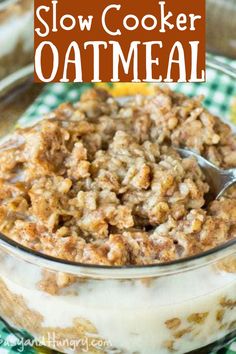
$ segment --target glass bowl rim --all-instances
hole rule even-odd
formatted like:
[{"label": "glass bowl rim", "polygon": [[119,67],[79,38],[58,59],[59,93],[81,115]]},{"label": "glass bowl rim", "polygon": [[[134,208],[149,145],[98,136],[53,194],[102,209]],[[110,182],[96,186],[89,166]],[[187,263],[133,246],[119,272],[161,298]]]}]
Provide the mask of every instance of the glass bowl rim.
[{"label": "glass bowl rim", "polygon": [[[236,238],[229,241],[221,245],[204,252],[188,257],[169,262],[157,264],[143,265],[112,266],[88,264],[69,261],[57,258],[35,251],[15,242],[1,233],[0,234],[0,247],[9,253],[25,261],[38,266],[56,271],[72,274],[85,277],[115,279],[121,279],[138,278],[160,276],[168,275],[206,266],[236,253]],[[0,96],[10,90],[16,83],[20,83],[32,78],[33,72],[33,65],[30,65],[12,74],[0,82]],[[233,67],[218,60],[207,54],[206,57],[206,67],[217,71],[228,76],[233,79],[236,79],[236,72]]]}]

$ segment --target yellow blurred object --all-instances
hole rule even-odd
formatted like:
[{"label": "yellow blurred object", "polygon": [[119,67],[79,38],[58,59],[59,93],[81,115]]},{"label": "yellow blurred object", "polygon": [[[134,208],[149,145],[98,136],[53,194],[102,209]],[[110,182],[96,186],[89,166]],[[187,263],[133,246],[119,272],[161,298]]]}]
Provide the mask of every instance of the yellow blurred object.
[{"label": "yellow blurred object", "polygon": [[236,96],[233,100],[232,104],[231,117],[231,121],[236,124]]},{"label": "yellow blurred object", "polygon": [[37,354],[48,354],[59,353],[55,351],[45,347],[37,347],[39,346],[35,347],[34,348]]},{"label": "yellow blurred object", "polygon": [[123,96],[130,96],[138,94],[147,95],[151,95],[155,94],[155,85],[152,85],[144,83],[111,83],[98,83],[94,85],[97,87],[108,89],[111,94],[116,97]]}]

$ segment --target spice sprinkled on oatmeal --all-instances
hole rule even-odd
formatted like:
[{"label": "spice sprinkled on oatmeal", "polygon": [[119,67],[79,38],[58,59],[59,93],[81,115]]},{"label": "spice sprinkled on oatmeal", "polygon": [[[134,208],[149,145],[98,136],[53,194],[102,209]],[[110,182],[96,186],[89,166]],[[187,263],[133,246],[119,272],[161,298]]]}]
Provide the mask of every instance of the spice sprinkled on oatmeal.
[{"label": "spice sprinkled on oatmeal", "polygon": [[64,104],[32,127],[16,130],[9,140],[0,146],[0,231],[17,242],[31,249],[62,259],[84,263],[114,266],[151,264],[167,262],[197,254],[224,243],[236,236],[236,194],[234,188],[222,198],[206,206],[206,196],[210,188],[203,173],[194,158],[183,158],[175,151],[174,146],[187,147],[202,155],[218,166],[225,168],[236,167],[236,139],[230,128],[203,108],[200,98],[189,98],[181,94],[174,93],[165,88],[157,91],[154,97],[137,96],[122,106],[103,89],[92,89],[85,92],[76,105]]}]

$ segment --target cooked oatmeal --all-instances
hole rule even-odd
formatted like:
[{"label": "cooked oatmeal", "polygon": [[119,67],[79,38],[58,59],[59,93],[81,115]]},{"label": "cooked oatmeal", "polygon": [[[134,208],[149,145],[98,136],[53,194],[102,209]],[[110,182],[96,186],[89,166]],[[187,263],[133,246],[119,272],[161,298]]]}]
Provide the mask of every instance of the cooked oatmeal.
[{"label": "cooked oatmeal", "polygon": [[122,106],[104,90],[93,89],[85,92],[76,105],[64,104],[32,127],[16,130],[9,140],[1,145],[0,154],[0,231],[17,242],[34,250],[56,257],[76,262],[116,266],[150,264],[170,261],[195,254],[217,246],[236,236],[236,201],[235,190],[207,206],[205,202],[209,187],[204,175],[194,158],[181,158],[175,150],[174,146],[188,147],[203,155],[215,164],[224,168],[236,167],[236,139],[230,128],[203,108],[200,98],[191,99],[181,94],[174,93],[166,89],[159,89],[154,97],[137,96]]}]

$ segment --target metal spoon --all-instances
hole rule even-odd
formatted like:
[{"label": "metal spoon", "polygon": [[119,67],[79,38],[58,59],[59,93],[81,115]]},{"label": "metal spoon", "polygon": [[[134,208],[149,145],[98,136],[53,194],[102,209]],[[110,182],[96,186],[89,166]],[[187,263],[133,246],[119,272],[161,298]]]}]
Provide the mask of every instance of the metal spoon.
[{"label": "metal spoon", "polygon": [[[207,203],[214,199],[219,199],[225,192],[231,186],[236,183],[236,168],[232,169],[224,170],[219,168],[206,159],[200,155],[190,150],[186,149],[178,148],[174,149],[179,153],[181,157],[195,157],[198,163],[206,177],[208,183],[210,187],[210,191],[207,196]],[[120,104],[124,104],[131,99],[132,96],[122,96],[115,98]],[[214,65],[218,65],[215,62]],[[227,68],[224,70],[228,70],[228,66]]]},{"label": "metal spoon", "polygon": [[213,164],[204,158],[200,155],[188,149],[176,148],[175,150],[179,153],[181,157],[195,157],[198,163],[206,177],[209,184],[210,188],[211,199],[219,199],[225,192],[231,186],[236,183],[236,168],[232,169],[224,170],[217,167]]}]

